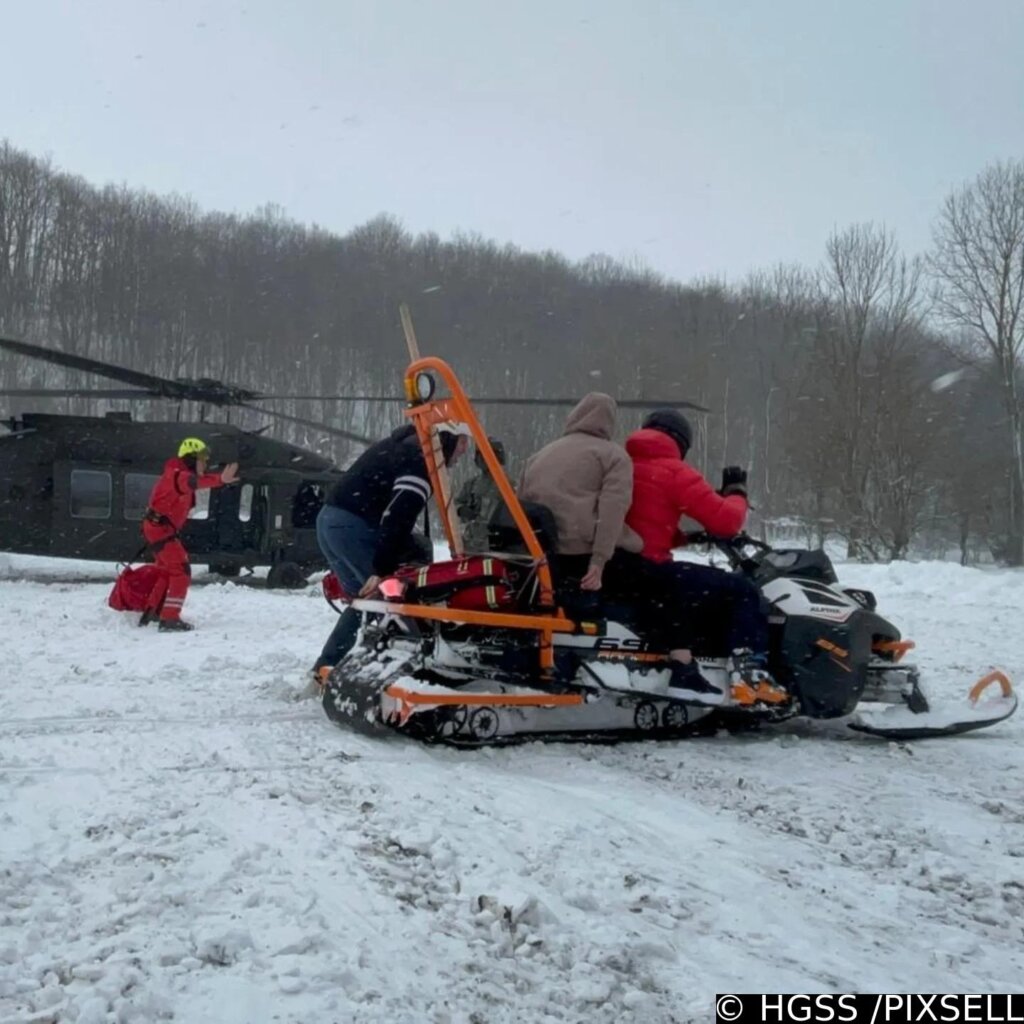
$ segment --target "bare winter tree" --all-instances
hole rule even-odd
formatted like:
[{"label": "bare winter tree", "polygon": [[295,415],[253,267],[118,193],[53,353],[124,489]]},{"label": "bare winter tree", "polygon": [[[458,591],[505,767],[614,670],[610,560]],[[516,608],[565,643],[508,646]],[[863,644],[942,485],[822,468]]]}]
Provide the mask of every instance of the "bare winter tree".
[{"label": "bare winter tree", "polygon": [[[716,279],[674,284],[641,267],[598,256],[576,263],[554,252],[530,253],[474,235],[412,235],[386,214],[342,236],[293,222],[273,206],[242,216],[200,211],[190,200],[112,187],[101,189],[0,142],[0,331],[164,376],[212,377],[277,394],[272,409],[377,437],[400,422],[400,405],[342,396],[398,396],[406,352],[396,311],[401,300],[411,304],[422,346],[454,364],[471,395],[541,398],[603,390],[625,399],[691,399],[711,410],[695,416],[694,463],[715,480],[723,463],[748,466],[757,519],[797,519],[847,536],[859,554],[901,556],[925,526],[944,545],[959,531],[964,551],[1004,554],[1011,464],[1005,422],[988,383],[995,361],[987,356],[974,404],[967,394],[930,392],[930,381],[956,367],[919,328],[918,266],[904,259],[884,230],[865,225],[834,234],[823,271],[782,268],[752,277],[738,289]],[[566,409],[480,405],[485,429],[505,441],[513,467],[562,430]],[[0,353],[0,387],[97,385],[96,379]],[[274,429],[347,465],[360,449],[297,423]],[[202,418],[200,407],[131,402],[132,415],[143,418]],[[125,401],[90,396],[60,401],[59,410],[95,414]],[[53,400],[3,396],[0,416],[56,407]],[[247,429],[268,425],[257,410],[225,412]],[[619,437],[640,425],[642,410],[622,409]],[[1024,519],[1019,475],[1013,505]],[[978,348],[987,353],[984,333],[972,327]],[[1015,296],[1007,287],[1004,296],[1013,321]],[[992,338],[1019,335],[992,327]]]},{"label": "bare winter tree", "polygon": [[938,284],[939,309],[949,322],[967,330],[970,341],[996,365],[1010,444],[1009,518],[1006,557],[1011,565],[1024,565],[1024,448],[1022,444],[1022,413],[1019,388],[1024,325],[1024,161],[996,164],[983,171],[975,181],[947,197],[935,229],[935,249],[930,263]]},{"label": "bare winter tree", "polygon": [[737,296],[743,308],[743,323],[749,332],[746,350],[741,353],[739,365],[748,367],[751,377],[749,393],[740,400],[750,406],[751,442],[749,448],[752,491],[759,509],[765,517],[797,512],[792,493],[804,489],[805,481],[791,478],[792,448],[813,417],[801,372],[808,337],[815,335],[815,324],[821,319],[815,277],[803,267],[779,265],[770,271],[751,274]]},{"label": "bare winter tree", "polygon": [[909,340],[916,335],[921,319],[921,262],[903,257],[892,235],[885,228],[862,223],[833,234],[827,242],[827,257],[820,276],[827,318],[818,328],[819,368],[831,386],[830,423],[826,426],[836,465],[840,520],[847,534],[850,557],[861,557],[868,510],[865,504],[869,489],[872,455],[876,452],[885,417],[879,413],[891,403],[904,401],[899,382],[894,372]]},{"label": "bare winter tree", "polygon": [[943,417],[943,428],[936,432],[944,470],[940,480],[943,516],[959,547],[961,564],[969,564],[985,549],[998,559],[1005,559],[1008,515],[1010,446],[1006,428],[1006,417],[1002,412],[1001,387],[994,367],[990,361],[981,374],[959,369],[952,377],[956,382],[948,392],[947,411],[951,403],[957,414]]},{"label": "bare winter tree", "polygon": [[940,498],[938,482],[945,471],[949,456],[948,429],[948,395],[934,391],[930,385],[939,372],[931,369],[935,362],[936,347],[932,338],[923,334],[908,341],[902,353],[887,361],[886,373],[897,386],[882,390],[874,414],[876,422],[871,449],[866,459],[868,469],[866,491],[863,497],[863,538],[873,555],[896,559],[906,558],[912,541],[925,522],[935,518]]}]

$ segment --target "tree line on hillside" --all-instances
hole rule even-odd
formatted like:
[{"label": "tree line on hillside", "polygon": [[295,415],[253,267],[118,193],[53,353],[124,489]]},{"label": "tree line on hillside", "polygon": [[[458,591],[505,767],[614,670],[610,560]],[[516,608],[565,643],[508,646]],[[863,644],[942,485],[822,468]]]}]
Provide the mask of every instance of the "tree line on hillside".
[{"label": "tree line on hillside", "polygon": [[[271,206],[245,217],[201,211],[192,201],[117,187],[97,188],[5,143],[0,146],[0,333],[170,377],[211,377],[273,393],[295,395],[398,395],[406,356],[398,315],[399,302],[410,303],[423,351],[451,360],[471,395],[561,398],[600,389],[623,399],[688,399],[711,410],[697,415],[694,459],[714,480],[725,463],[748,466],[752,500],[762,521],[791,517],[846,540],[853,556],[903,558],[913,542],[959,546],[964,560],[982,548],[1008,564],[1024,564],[1024,456],[1019,372],[1024,329],[1024,161],[992,165],[949,197],[936,214],[933,251],[908,257],[883,225],[861,224],[834,231],[818,267],[777,266],[730,287],[714,279],[681,284],[598,255],[576,264],[553,252],[533,253],[472,236],[409,235],[392,217],[380,216],[344,235],[295,223]],[[489,432],[504,439],[515,464],[559,432],[564,411],[496,406],[482,409]],[[376,437],[401,421],[396,405],[280,399],[271,407]],[[96,381],[53,367],[0,354],[0,383],[6,387],[76,386]],[[273,426],[278,434],[347,464],[359,449],[309,428]],[[98,413],[126,402],[66,399],[61,411]],[[178,408],[155,402],[131,406],[138,418],[174,418]],[[3,415],[41,408],[47,403],[22,399],[4,404]],[[235,413],[243,427],[264,426],[258,412]],[[623,433],[637,425],[642,414],[631,410],[620,418]]]}]

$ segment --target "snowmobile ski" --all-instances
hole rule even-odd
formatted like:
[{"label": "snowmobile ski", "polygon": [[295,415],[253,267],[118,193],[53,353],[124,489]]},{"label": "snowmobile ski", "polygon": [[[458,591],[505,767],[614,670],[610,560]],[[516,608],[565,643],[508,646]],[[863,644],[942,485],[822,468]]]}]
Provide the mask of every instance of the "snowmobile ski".
[{"label": "snowmobile ski", "polygon": [[[957,735],[989,727],[1007,719],[1016,712],[1018,699],[1007,676],[999,671],[994,671],[981,678],[972,688],[966,704],[940,709],[915,712],[911,707],[895,705],[876,712],[863,711],[848,725],[851,729],[881,738],[911,740]],[[982,693],[994,683],[998,683],[1001,692],[998,697],[981,700]]]}]

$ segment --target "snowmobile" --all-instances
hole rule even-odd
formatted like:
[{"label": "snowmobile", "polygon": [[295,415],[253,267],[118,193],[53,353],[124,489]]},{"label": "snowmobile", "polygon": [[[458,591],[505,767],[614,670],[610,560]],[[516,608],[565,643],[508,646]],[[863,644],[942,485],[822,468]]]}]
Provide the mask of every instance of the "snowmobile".
[{"label": "snowmobile", "polygon": [[[933,708],[916,668],[902,660],[915,645],[876,611],[875,596],[868,591],[842,587],[824,550],[779,550],[746,536],[719,539],[697,534],[690,541],[716,545],[727,556],[733,571],[746,574],[759,589],[768,612],[771,643],[768,665],[776,684],[732,681],[727,658],[698,656],[702,674],[728,694],[724,704],[712,706],[684,701],[669,695],[669,654],[650,646],[629,608],[574,606],[574,595],[555,592],[548,560],[554,526],[542,507],[523,508],[454,373],[443,361],[430,357],[413,361],[406,373],[407,415],[415,425],[454,560],[402,570],[381,583],[381,599],[354,599],[351,604],[365,614],[358,646],[329,674],[322,693],[325,712],[336,723],[370,734],[400,733],[423,741],[470,747],[545,739],[595,741],[675,737],[738,730],[802,716],[821,720],[855,715],[847,724],[863,733],[897,740],[957,734],[994,725],[1016,712],[1017,699],[1007,675],[995,670],[976,681],[962,707]],[[491,524],[498,553],[466,558],[434,427],[444,419],[467,424],[505,504]],[[439,376],[450,395],[434,398]],[[1000,695],[982,699],[994,684]]]}]

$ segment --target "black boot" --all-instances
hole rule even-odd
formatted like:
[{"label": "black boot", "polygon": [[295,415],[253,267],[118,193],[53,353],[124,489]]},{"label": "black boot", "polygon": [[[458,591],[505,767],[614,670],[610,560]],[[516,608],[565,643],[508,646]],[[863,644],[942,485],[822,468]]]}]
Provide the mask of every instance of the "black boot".
[{"label": "black boot", "polygon": [[725,702],[726,695],[724,691],[707,680],[701,673],[696,660],[685,663],[673,660],[671,664],[671,674],[666,693],[667,696],[690,703],[709,705],[719,705]]},{"label": "black boot", "polygon": [[181,632],[192,631],[195,627],[191,624],[179,618],[174,619],[160,619],[159,631],[164,632]]},{"label": "black boot", "polygon": [[146,611],[141,614],[138,624],[139,627],[147,627],[151,622],[156,621],[158,617],[157,613],[149,611]]}]

